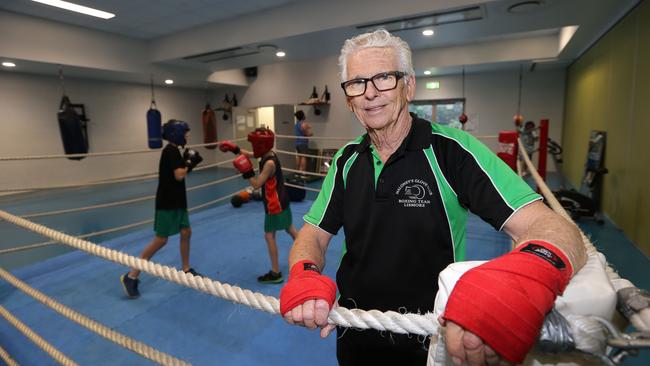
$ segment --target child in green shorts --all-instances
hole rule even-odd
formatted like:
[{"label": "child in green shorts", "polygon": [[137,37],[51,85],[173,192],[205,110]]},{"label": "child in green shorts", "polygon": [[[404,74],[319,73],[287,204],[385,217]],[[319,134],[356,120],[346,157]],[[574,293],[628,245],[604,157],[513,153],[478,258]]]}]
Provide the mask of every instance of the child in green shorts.
[{"label": "child in green shorts", "polygon": [[[191,231],[187,207],[185,180],[186,175],[204,159],[195,150],[187,149],[181,154],[180,147],[185,145],[189,136],[189,127],[186,122],[175,120],[169,120],[163,127],[163,138],[169,142],[162,151],[159,166],[159,178],[156,196],[154,228],[155,236],[151,243],[141,253],[140,258],[148,260],[167,243],[168,237],[180,233],[180,250],[183,271],[196,276],[200,275],[189,264],[190,241]],[[136,269],[132,269],[127,273],[121,276],[121,282],[128,298],[137,298],[140,294],[138,288],[139,282],[138,278],[140,271]]]},{"label": "child in green shorts", "polygon": [[[244,179],[248,179],[251,185],[255,188],[261,187],[265,212],[264,233],[271,263],[271,270],[267,273],[258,277],[258,281],[265,284],[283,282],[282,274],[279,270],[278,257],[278,251],[275,236],[276,231],[284,230],[295,240],[298,233],[292,223],[292,216],[289,203],[289,198],[284,186],[284,178],[280,162],[276,154],[272,150],[275,136],[271,130],[266,128],[258,128],[247,136],[253,147],[253,152],[241,149],[230,141],[224,141],[219,144],[220,150],[224,152],[230,151],[238,155],[233,162],[234,166],[242,173]],[[261,158],[259,165],[260,173],[256,178],[250,159],[252,157]]]}]

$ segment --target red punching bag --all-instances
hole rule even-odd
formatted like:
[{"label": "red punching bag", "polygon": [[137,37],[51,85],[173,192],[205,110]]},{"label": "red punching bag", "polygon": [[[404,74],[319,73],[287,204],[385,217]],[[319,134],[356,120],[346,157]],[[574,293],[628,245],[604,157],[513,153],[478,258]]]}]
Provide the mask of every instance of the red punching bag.
[{"label": "red punching bag", "polygon": [[[210,105],[211,104],[206,104],[205,108],[202,112],[202,121],[203,131],[204,143],[216,143],[217,141],[217,133],[216,118],[215,114]],[[213,145],[205,146],[205,148],[210,149],[214,149],[218,146],[215,144]]]}]

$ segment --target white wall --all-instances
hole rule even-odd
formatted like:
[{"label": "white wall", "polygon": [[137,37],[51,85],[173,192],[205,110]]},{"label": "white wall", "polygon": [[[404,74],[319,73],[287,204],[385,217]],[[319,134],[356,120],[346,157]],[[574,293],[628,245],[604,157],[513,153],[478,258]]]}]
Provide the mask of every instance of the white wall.
[{"label": "white wall", "polygon": [[[502,130],[513,130],[513,117],[517,112],[517,107],[519,91],[519,70],[514,70],[484,73],[466,74],[465,81],[466,114],[473,120],[478,120],[478,130],[471,133],[478,136],[495,135]],[[556,141],[561,141],[564,104],[565,73],[564,69],[549,70],[530,72],[524,71],[522,82],[521,111],[525,121],[532,120],[538,125],[540,120],[547,117],[550,121],[549,136]],[[416,100],[462,98],[462,77],[458,75],[432,78],[422,78],[417,80]],[[440,89],[429,90],[425,89],[426,81],[440,81]],[[496,143],[492,140],[484,140],[491,148],[496,149]]]},{"label": "white wall", "polygon": [[[0,120],[0,143],[2,156],[51,155],[64,153],[56,115],[62,94],[58,79],[54,77],[6,72],[0,72],[0,109],[2,113]],[[146,112],[150,106],[151,95],[149,86],[67,78],[65,84],[66,92],[72,102],[85,104],[87,114],[91,120],[88,127],[90,152],[98,152],[147,149]],[[150,153],[88,158],[78,161],[65,159],[10,161],[0,162],[3,172],[0,176],[0,189],[69,184],[93,181],[109,178],[157,172],[160,153],[156,150]],[[177,88],[155,88],[156,101],[164,122],[171,118],[182,119],[190,124],[192,130],[190,144],[203,143],[202,137],[201,112],[205,104],[205,91]],[[218,135],[232,138],[232,128],[221,120],[221,113],[217,113]],[[226,158],[221,152],[199,148],[207,163]]]},{"label": "white wall", "polygon": [[[348,109],[339,82],[337,60],[333,58],[297,63],[281,63],[259,67],[257,77],[251,81],[250,87],[215,91],[211,94],[213,108],[218,106],[225,93],[237,92],[240,107],[255,107],[279,104],[297,104],[307,99],[315,85],[320,95],[327,84],[331,95],[331,106],[321,108],[322,114],[316,117],[313,106],[296,106],[306,112],[308,121],[313,125],[315,136],[353,137],[365,132]],[[4,113],[0,116],[2,156],[17,155],[43,155],[63,153],[56,116],[61,94],[58,78],[10,72],[0,72],[0,109]],[[67,78],[65,86],[68,94],[74,103],[85,103],[90,119],[89,134],[91,152],[146,149],[146,113],[150,100],[149,86]],[[65,159],[9,162],[2,162],[3,173],[0,177],[0,189],[75,183],[157,171],[158,152],[126,156],[87,158],[81,161],[73,161]],[[466,74],[466,87],[467,115],[480,121],[476,135],[496,135],[498,131],[513,129],[512,116],[516,113],[518,93],[518,70]],[[525,119],[537,121],[543,117],[551,120],[551,137],[560,141],[564,96],[564,70],[539,70],[524,74],[522,101],[522,113]],[[205,103],[205,90],[170,88],[156,88],[156,99],[164,121],[172,117],[189,121],[193,131],[190,143],[202,143],[200,115]],[[424,89],[427,79],[417,79],[416,100],[458,98],[462,96],[460,75],[435,78],[442,86],[437,90]],[[222,112],[217,112],[219,138],[232,139],[232,120],[221,121]],[[199,149],[207,162],[228,158],[218,151]],[[314,141],[311,148],[334,148],[342,145],[340,141]],[[496,142],[487,140],[487,145],[496,150]]]}]

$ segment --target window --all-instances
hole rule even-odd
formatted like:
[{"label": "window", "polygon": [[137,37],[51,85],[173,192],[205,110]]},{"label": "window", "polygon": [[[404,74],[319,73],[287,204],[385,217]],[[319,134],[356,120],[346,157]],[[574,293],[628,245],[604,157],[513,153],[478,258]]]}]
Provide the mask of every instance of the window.
[{"label": "window", "polygon": [[458,117],[463,113],[465,100],[463,99],[448,99],[444,100],[422,100],[410,102],[409,111],[415,114],[420,118],[461,129],[463,127],[458,120]]}]

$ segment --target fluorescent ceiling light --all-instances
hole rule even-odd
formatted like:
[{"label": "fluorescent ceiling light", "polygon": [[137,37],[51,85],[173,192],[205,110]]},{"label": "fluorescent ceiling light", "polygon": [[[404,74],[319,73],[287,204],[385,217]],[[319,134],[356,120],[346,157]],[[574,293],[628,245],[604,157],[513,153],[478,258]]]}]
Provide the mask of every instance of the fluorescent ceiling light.
[{"label": "fluorescent ceiling light", "polygon": [[434,35],[434,31],[430,29],[426,29],[422,31],[422,34],[425,36],[430,36]]},{"label": "fluorescent ceiling light", "polygon": [[279,57],[285,57],[286,55],[287,54],[283,51],[278,51],[277,53],[276,51],[276,56]]},{"label": "fluorescent ceiling light", "polygon": [[429,70],[425,70],[424,73],[426,75],[431,75],[431,71]]},{"label": "fluorescent ceiling light", "polygon": [[16,64],[12,62],[2,62],[2,66],[9,68],[17,67],[16,66]]},{"label": "fluorescent ceiling light", "polygon": [[115,17],[115,14],[103,11],[80,5],[65,1],[59,0],[31,0],[39,3],[56,7],[80,13],[104,19],[109,19]]},{"label": "fluorescent ceiling light", "polygon": [[168,85],[171,85],[175,82],[171,79],[167,79],[163,82]]}]

